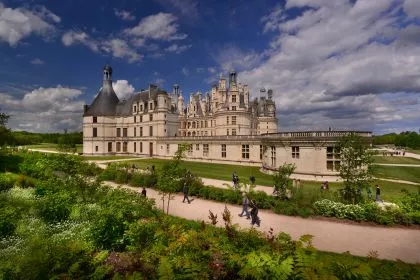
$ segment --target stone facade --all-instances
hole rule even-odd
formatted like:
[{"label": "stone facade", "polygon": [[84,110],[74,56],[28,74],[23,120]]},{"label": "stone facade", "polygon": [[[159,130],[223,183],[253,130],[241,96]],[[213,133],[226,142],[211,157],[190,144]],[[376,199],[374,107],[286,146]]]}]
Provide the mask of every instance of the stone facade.
[{"label": "stone facade", "polygon": [[[213,87],[210,93],[203,94],[199,92],[190,95],[189,101],[185,104],[178,85],[174,86],[173,92],[169,94],[153,85],[147,89],[134,94],[127,100],[119,100],[112,87],[112,68],[107,65],[104,69],[104,78],[103,85],[95,99],[90,106],[85,105],[83,120],[83,154],[88,155],[129,155],[172,158],[181,143],[191,144],[186,154],[188,160],[204,161],[208,162],[260,166],[267,171],[274,170],[284,163],[296,163],[296,173],[318,175],[335,175],[340,162],[335,146],[339,138],[348,132],[343,131],[277,132],[276,108],[273,99],[273,92],[269,89],[266,96],[249,102],[249,87],[236,83],[236,72],[230,72],[228,88],[225,79],[221,77],[218,84]],[[364,137],[371,137],[371,132],[355,132]],[[261,89],[261,94],[265,95],[265,90]]]}]

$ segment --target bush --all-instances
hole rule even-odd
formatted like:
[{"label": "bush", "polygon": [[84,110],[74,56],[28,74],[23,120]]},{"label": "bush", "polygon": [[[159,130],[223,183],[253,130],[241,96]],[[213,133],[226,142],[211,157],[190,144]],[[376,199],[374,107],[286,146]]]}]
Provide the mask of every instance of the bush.
[{"label": "bush", "polygon": [[364,208],[358,205],[348,204],[347,205],[339,202],[335,202],[325,199],[324,200],[318,201],[314,203],[314,209],[316,214],[329,217],[335,217],[343,219],[343,218],[357,221],[361,221],[365,219],[365,212]]},{"label": "bush", "polygon": [[2,191],[6,191],[12,188],[13,188],[14,185],[16,180],[16,176],[15,175],[10,173],[5,173],[7,174],[0,174],[0,192]]},{"label": "bush", "polygon": [[70,198],[66,193],[57,193],[51,194],[45,196],[39,201],[39,205],[38,207],[40,216],[48,223],[59,222],[65,220],[69,217],[71,211],[70,210],[71,207]]}]

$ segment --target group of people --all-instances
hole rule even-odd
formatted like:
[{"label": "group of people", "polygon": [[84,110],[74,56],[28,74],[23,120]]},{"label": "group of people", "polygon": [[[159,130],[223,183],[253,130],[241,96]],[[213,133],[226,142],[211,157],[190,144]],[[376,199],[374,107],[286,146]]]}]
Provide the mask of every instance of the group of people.
[{"label": "group of people", "polygon": [[[243,195],[242,204],[242,212],[237,216],[242,217],[246,214],[247,219],[251,219],[251,225],[255,225],[256,224],[259,228],[261,220],[258,216],[258,207],[255,201],[249,199],[247,194],[244,191]],[[251,211],[248,210],[249,207],[252,207]]]}]

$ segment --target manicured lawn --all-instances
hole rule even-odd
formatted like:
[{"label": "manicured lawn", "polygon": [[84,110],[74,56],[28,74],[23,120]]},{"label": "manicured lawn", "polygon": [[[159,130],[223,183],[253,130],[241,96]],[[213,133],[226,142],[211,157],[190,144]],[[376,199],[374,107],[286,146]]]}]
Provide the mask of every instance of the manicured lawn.
[{"label": "manicured lawn", "polygon": [[137,157],[129,156],[85,156],[83,157],[87,160],[113,160],[128,159],[135,158]]},{"label": "manicured lawn", "polygon": [[412,167],[390,166],[382,166],[377,165],[373,167],[374,177],[383,178],[393,179],[404,180],[419,183],[420,183],[420,167]]},{"label": "manicured lawn", "polygon": [[420,154],[420,149],[415,150],[411,149],[407,149],[407,151],[412,153],[419,154]]},{"label": "manicured lawn", "polygon": [[392,164],[416,164],[420,165],[420,160],[418,159],[406,157],[396,156],[376,156],[374,157],[374,161],[375,163]]},{"label": "manicured lawn", "polygon": [[[54,151],[58,151],[58,145],[53,143],[43,143],[39,144],[31,145],[22,146],[29,149],[38,149]],[[76,144],[77,153],[79,153],[83,152],[83,145],[81,144]]]}]

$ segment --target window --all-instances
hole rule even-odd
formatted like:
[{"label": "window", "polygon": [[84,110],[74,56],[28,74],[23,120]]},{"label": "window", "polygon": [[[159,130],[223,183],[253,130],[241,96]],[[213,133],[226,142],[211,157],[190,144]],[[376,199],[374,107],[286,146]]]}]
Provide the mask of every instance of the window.
[{"label": "window", "polygon": [[149,129],[149,136],[153,136],[153,126],[150,126]]},{"label": "window", "polygon": [[237,102],[236,99],[236,95],[232,95],[232,102]]},{"label": "window", "polygon": [[136,127],[134,127],[134,138],[136,135]]},{"label": "window", "polygon": [[127,152],[127,148],[128,144],[127,142],[123,142],[123,152]]},{"label": "window", "polygon": [[133,108],[133,112],[136,113],[137,111],[137,106],[134,106]]},{"label": "window", "polygon": [[189,143],[187,152],[190,157],[192,155],[193,147],[192,149],[192,144],[190,144]]},{"label": "window", "polygon": [[263,156],[263,145],[260,145],[260,160],[262,160]]},{"label": "window", "polygon": [[149,110],[153,110],[153,104],[152,101],[149,105]]},{"label": "window", "polygon": [[134,142],[134,152],[136,152],[136,142]]},{"label": "window", "polygon": [[231,119],[231,123],[232,125],[236,125],[236,116],[232,116]]},{"label": "window", "polygon": [[271,146],[271,164],[274,168],[276,165],[276,148],[275,146]]},{"label": "window", "polygon": [[221,147],[221,156],[222,158],[226,158],[226,144],[222,144]]},{"label": "window", "polygon": [[203,156],[208,156],[209,150],[209,144],[203,144]]},{"label": "window", "polygon": [[116,135],[117,133],[117,137],[121,137],[121,128],[117,128]]},{"label": "window", "polygon": [[141,114],[140,118],[140,122],[143,122],[143,116]]},{"label": "window", "polygon": [[98,152],[98,146],[95,146],[95,151]]},{"label": "window", "polygon": [[153,114],[149,114],[149,120],[152,121],[153,121]]},{"label": "window", "polygon": [[232,106],[232,111],[236,111],[236,106]]},{"label": "window", "polygon": [[232,135],[235,136],[236,134],[236,129],[232,129]]},{"label": "window", "polygon": [[143,111],[143,105],[141,103],[140,107],[140,111]]},{"label": "window", "polygon": [[93,123],[97,123],[97,117],[95,115],[93,118]]},{"label": "window", "polygon": [[136,123],[136,119],[137,120],[135,115],[134,118],[134,123]]},{"label": "window", "polygon": [[196,144],[196,150],[199,150],[200,145],[198,144]]},{"label": "window", "polygon": [[166,144],[166,154],[169,154],[170,150],[170,144]]},{"label": "window", "polygon": [[112,152],[112,142],[108,142],[108,152]]},{"label": "window", "polygon": [[140,135],[138,136],[143,137],[143,127],[139,127],[140,131],[139,132]]},{"label": "window", "polygon": [[292,158],[299,158],[300,154],[300,150],[299,147],[293,146],[292,147]]},{"label": "window", "polygon": [[206,119],[205,124],[205,128],[209,127],[208,126],[208,121]]},{"label": "window", "polygon": [[229,135],[229,129],[227,129],[227,135]]},{"label": "window", "polygon": [[121,142],[117,142],[116,149],[117,152],[120,152],[121,150]]},{"label": "window", "polygon": [[93,128],[93,137],[97,137],[97,128],[95,128],[97,127]]},{"label": "window", "polygon": [[127,132],[127,128],[123,128],[123,137],[127,137],[128,133]]},{"label": "window", "polygon": [[340,165],[340,149],[337,147],[327,147],[327,155],[326,153],[327,159],[327,170],[332,171],[339,171]]},{"label": "window", "polygon": [[229,116],[227,116],[226,119],[226,124],[229,125]]},{"label": "window", "polygon": [[249,145],[242,145],[242,158],[245,159],[249,159]]},{"label": "window", "polygon": [[143,153],[143,144],[144,143],[140,142],[140,146],[139,150],[141,150],[138,152]]}]

